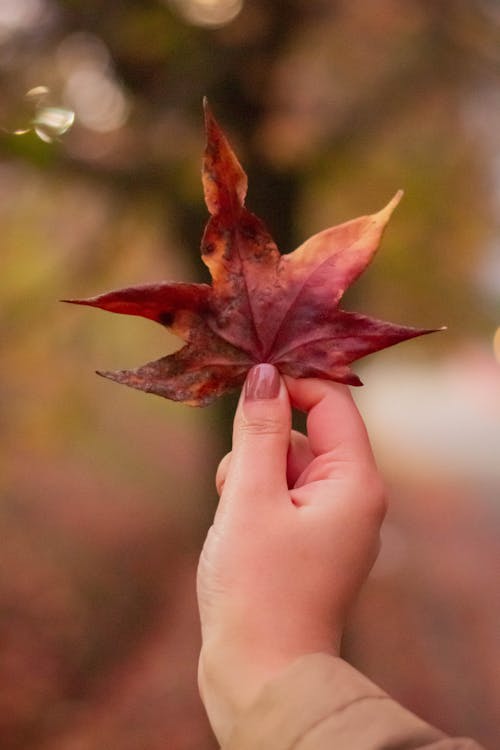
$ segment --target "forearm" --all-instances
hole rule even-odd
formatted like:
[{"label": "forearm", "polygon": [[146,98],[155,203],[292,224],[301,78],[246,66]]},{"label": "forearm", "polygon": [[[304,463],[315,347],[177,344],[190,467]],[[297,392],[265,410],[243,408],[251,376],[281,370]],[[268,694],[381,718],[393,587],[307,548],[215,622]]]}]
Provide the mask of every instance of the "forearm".
[{"label": "forearm", "polygon": [[285,641],[275,647],[270,637],[249,640],[245,632],[245,643],[238,637],[232,638],[226,635],[221,643],[212,641],[203,644],[200,655],[198,673],[198,679],[200,694],[212,727],[220,744],[224,746],[240,716],[244,714],[257,699],[260,693],[301,657],[321,650],[331,656],[338,655],[338,645],[331,636],[327,641],[320,642],[311,637],[307,645],[295,643],[293,647]]},{"label": "forearm", "polygon": [[335,747],[335,750],[377,750],[405,748],[432,750],[480,750],[480,746],[470,739],[451,739],[432,727],[398,704],[379,688],[341,659],[324,654],[312,654],[296,660],[266,684],[250,706],[239,714],[229,738],[222,746],[225,750],[254,750],[259,747],[274,750],[323,750]]}]

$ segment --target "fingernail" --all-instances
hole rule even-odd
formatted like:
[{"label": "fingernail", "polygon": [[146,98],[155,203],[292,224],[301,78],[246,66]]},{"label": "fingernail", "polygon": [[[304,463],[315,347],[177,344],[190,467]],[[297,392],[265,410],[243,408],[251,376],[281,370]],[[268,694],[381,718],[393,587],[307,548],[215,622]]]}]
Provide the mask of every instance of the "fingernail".
[{"label": "fingernail", "polygon": [[245,384],[245,399],[251,401],[256,400],[273,399],[278,396],[280,388],[280,377],[277,369],[272,364],[259,364],[251,369],[247,377]]}]

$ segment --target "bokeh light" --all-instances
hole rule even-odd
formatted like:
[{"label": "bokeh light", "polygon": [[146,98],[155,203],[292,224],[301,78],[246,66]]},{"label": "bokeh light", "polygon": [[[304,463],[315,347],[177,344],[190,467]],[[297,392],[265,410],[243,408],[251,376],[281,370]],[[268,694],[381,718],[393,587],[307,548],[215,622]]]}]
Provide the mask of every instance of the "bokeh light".
[{"label": "bokeh light", "polygon": [[0,43],[4,41],[14,34],[25,31],[33,27],[42,17],[47,8],[45,0],[1,0],[0,5]]},{"label": "bokeh light", "polygon": [[127,120],[130,108],[126,97],[122,89],[117,82],[100,71],[90,68],[82,68],[72,73],[69,77],[64,90],[65,97],[74,108],[80,122],[90,129],[101,132],[109,132],[122,126]]},{"label": "bokeh light", "polygon": [[29,120],[29,125],[26,127],[18,127],[11,131],[13,135],[19,136],[24,135],[32,131],[43,141],[47,143],[51,143],[56,139],[63,135],[73,126],[75,119],[75,112],[65,107],[52,105],[47,104],[50,94],[50,90],[47,86],[39,85],[29,90],[25,96],[25,100],[32,106],[34,106],[34,114]]},{"label": "bokeh light", "polygon": [[226,25],[235,19],[239,14],[243,7],[243,0],[171,0],[171,4],[181,17],[194,25],[209,27],[218,27]]},{"label": "bokeh light", "polygon": [[103,41],[93,34],[81,32],[77,32],[65,38],[58,47],[56,57],[59,70],[65,81],[63,89],[63,98],[75,112],[79,123],[85,127],[98,132],[105,133],[118,129],[126,122],[130,112],[130,103],[123,86],[116,77],[109,52]]},{"label": "bokeh light", "polygon": [[44,141],[50,143],[56,138],[66,133],[72,126],[75,120],[75,113],[71,110],[60,107],[41,107],[37,112],[33,122],[35,133]]}]

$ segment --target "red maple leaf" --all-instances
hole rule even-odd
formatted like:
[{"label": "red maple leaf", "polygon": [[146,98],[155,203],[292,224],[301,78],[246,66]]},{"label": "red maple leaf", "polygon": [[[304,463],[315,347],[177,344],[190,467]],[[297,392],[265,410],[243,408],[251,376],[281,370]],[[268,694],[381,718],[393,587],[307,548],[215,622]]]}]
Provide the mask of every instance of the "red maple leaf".
[{"label": "red maple leaf", "polygon": [[361,381],[349,366],[354,360],[397,343],[433,331],[396,325],[339,309],[339,303],[345,291],[368,265],[376,251],[386,225],[402,194],[400,190],[381,212],[344,223],[314,235],[292,253],[282,255],[260,219],[244,207],[248,178],[206,103],[205,118],[207,141],[203,164],[203,184],[206,204],[211,215],[205,230],[201,246],[202,257],[212,276],[212,285],[168,282],[126,288],[87,299],[66,301],[125,314],[142,316],[161,323],[185,341],[185,346],[174,353],[135,369],[97,373],[112,380],[174,400],[201,406],[207,405],[228,390],[242,385],[249,369],[257,363],[273,363],[281,373],[296,377],[318,377],[353,385],[361,385]]}]

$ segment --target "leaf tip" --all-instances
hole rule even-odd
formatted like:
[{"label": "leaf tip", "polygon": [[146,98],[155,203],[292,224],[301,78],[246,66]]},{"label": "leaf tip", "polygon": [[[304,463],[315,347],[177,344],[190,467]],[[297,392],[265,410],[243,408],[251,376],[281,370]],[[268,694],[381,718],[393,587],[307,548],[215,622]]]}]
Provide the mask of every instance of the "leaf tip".
[{"label": "leaf tip", "polygon": [[60,299],[59,302],[70,304],[92,306],[92,302],[88,299],[77,299],[74,298],[70,299]]},{"label": "leaf tip", "polygon": [[221,129],[217,122],[210,105],[207,96],[203,96],[203,105],[204,119],[205,129],[208,142],[209,141],[214,138],[219,137],[222,135]]},{"label": "leaf tip", "polygon": [[399,189],[393,197],[383,209],[376,214],[377,219],[383,224],[387,224],[393,213],[396,208],[400,202],[404,194],[404,190]]},{"label": "leaf tip", "polygon": [[359,376],[353,374],[352,378],[348,383],[348,385],[356,387],[363,387],[364,385],[363,381],[359,378]]},{"label": "leaf tip", "polygon": [[123,383],[123,375],[127,371],[114,371],[96,370],[95,373],[99,376],[118,383]]},{"label": "leaf tip", "polygon": [[205,196],[205,201],[210,213],[214,215],[232,208],[236,205],[243,207],[247,191],[247,177],[226,136],[213,114],[205,96],[203,102],[205,121],[206,144],[203,162],[202,177]]}]

